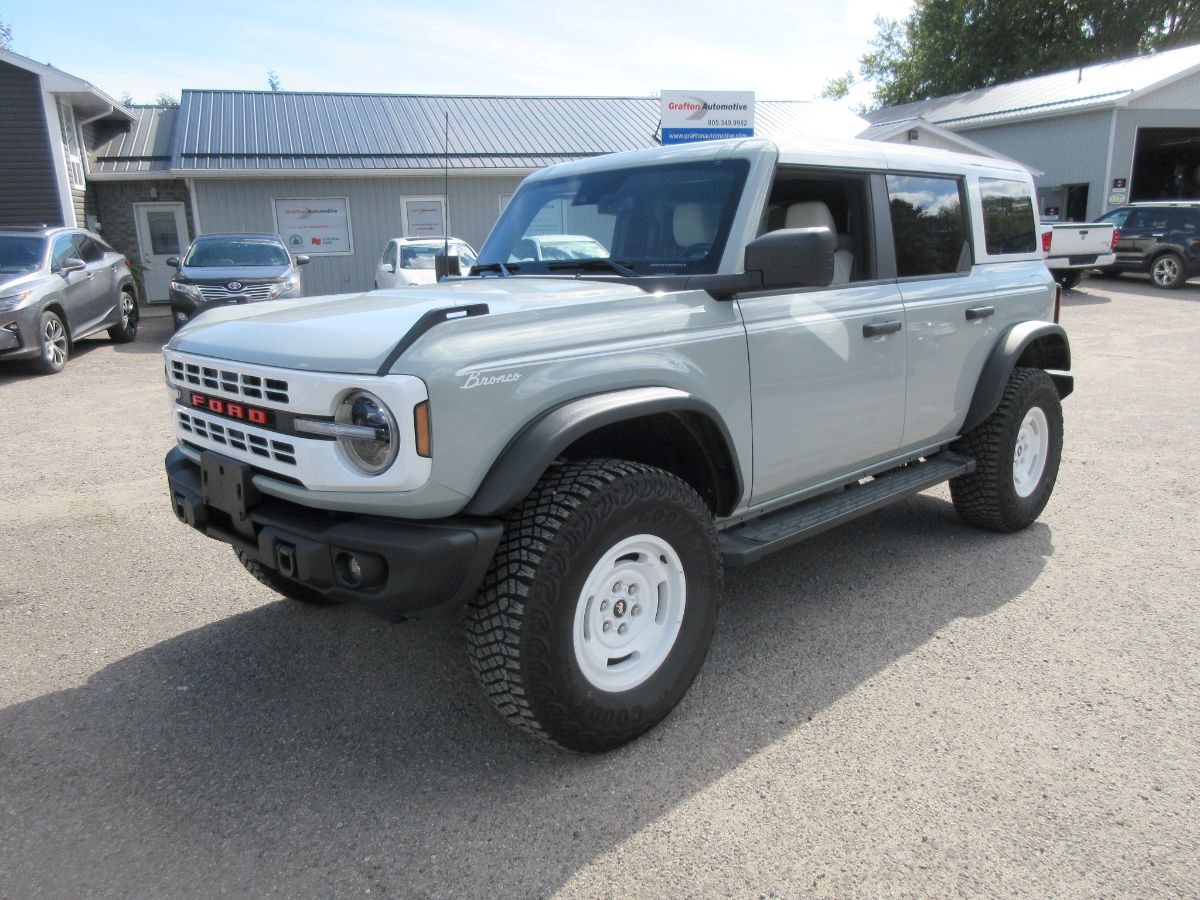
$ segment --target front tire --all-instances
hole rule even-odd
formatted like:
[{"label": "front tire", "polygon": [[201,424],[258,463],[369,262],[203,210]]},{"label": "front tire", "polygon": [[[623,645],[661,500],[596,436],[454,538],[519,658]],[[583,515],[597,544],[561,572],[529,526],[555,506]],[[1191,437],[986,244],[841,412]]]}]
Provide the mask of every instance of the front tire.
[{"label": "front tire", "polygon": [[235,554],[247,571],[261,583],[285,598],[315,606],[328,606],[337,604],[318,592],[286,578],[247,555],[241,550],[235,548]]},{"label": "front tire", "polygon": [[1010,377],[998,407],[983,423],[952,445],[951,449],[973,457],[978,465],[974,473],[950,480],[951,495],[958,515],[970,525],[999,532],[1015,532],[1032,524],[1046,506],[1055,484],[1061,458],[1063,431],[1061,403],[1053,380],[1041,369],[1016,368]]},{"label": "front tire", "polygon": [[1184,264],[1182,259],[1178,254],[1171,252],[1166,252],[1155,258],[1151,266],[1150,272],[1153,283],[1160,288],[1171,290],[1181,288],[1186,280],[1184,273]]},{"label": "front tire", "polygon": [[722,568],[712,515],[695,491],[675,476],[644,464],[602,459],[554,465],[523,503],[507,517],[504,535],[492,565],[469,612],[468,641],[477,678],[502,716],[514,725],[567,749],[602,752],[629,742],[654,727],[681,701],[703,664],[716,624]]},{"label": "front tire", "polygon": [[137,305],[136,295],[129,289],[123,289],[120,296],[120,318],[117,324],[108,329],[107,333],[112,341],[116,343],[129,343],[136,339],[140,317]]},{"label": "front tire", "polygon": [[39,337],[41,345],[41,353],[32,363],[34,370],[42,374],[57,374],[64,370],[70,354],[70,342],[68,333],[62,319],[53,311],[44,311],[39,320]]}]

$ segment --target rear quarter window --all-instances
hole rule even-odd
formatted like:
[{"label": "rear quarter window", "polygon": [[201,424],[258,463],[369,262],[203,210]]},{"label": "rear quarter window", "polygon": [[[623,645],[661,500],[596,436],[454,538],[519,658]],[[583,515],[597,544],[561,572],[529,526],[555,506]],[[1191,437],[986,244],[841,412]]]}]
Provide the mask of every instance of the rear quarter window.
[{"label": "rear quarter window", "polygon": [[886,178],[896,255],[897,273],[900,278],[952,274],[960,271],[965,260],[969,269],[970,253],[963,214],[962,187],[960,180],[952,177],[889,174]]},{"label": "rear quarter window", "polygon": [[983,219],[986,252],[990,255],[1019,254],[1034,252],[1037,248],[1037,231],[1033,200],[1027,185],[1023,182],[1003,179],[981,178],[979,182]]}]

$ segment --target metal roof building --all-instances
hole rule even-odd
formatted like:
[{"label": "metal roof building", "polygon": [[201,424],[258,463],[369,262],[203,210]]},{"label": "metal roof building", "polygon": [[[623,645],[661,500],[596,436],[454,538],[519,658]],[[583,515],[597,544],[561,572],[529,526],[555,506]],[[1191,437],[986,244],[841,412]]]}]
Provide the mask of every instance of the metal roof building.
[{"label": "metal roof building", "polygon": [[1175,197],[1200,198],[1200,44],[1129,59],[1086,66],[971,91],[878,110],[867,115],[871,125],[861,136],[886,140],[909,140],[941,146],[936,133],[979,144],[1041,172],[1038,181],[1042,212],[1067,220],[1089,220],[1124,202]]},{"label": "metal roof building", "polygon": [[[522,177],[549,164],[659,145],[659,99],[643,97],[475,96],[184,90],[179,109],[133,108],[134,122],[106,133],[88,161],[99,198],[100,224],[107,239],[142,260],[150,299],[164,299],[169,270],[162,264],[200,231],[279,231],[313,259],[304,273],[309,294],[369,289],[385,241],[396,236],[441,235],[445,229],[478,247]],[[867,123],[843,108],[825,101],[757,101],[755,134],[782,141],[805,132],[852,136]],[[337,221],[323,225],[333,237],[327,242],[286,222],[298,211],[319,208]]]}]

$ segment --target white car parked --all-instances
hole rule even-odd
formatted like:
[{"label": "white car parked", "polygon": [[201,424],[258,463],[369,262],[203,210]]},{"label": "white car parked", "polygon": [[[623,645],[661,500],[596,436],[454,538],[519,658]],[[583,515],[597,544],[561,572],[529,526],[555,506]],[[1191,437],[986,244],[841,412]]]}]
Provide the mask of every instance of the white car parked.
[{"label": "white car parked", "polygon": [[475,262],[477,254],[469,244],[456,238],[396,238],[387,242],[376,271],[374,288],[379,289],[432,284],[436,283],[435,256],[448,250],[450,255],[458,254],[463,275]]}]

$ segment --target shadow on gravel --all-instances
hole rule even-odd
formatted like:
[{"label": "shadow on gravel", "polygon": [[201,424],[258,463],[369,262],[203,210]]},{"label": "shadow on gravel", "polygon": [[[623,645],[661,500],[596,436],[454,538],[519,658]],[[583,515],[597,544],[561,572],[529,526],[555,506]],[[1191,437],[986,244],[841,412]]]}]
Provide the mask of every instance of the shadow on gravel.
[{"label": "shadow on gravel", "polygon": [[730,576],[716,641],[700,679],[680,709],[648,737],[605,757],[576,756],[536,742],[501,723],[475,688],[456,623],[389,625],[357,612],[279,602],[194,630],[112,664],[80,686],[0,711],[0,843],[6,847],[0,895],[107,893],[363,894],[531,896],[550,894],[581,867],[810,720],[871,676],[927,642],[954,619],[985,616],[1022,594],[1038,577],[1053,549],[1049,527],[1039,523],[1017,536],[987,534],[962,527],[946,500],[922,495]]}]

